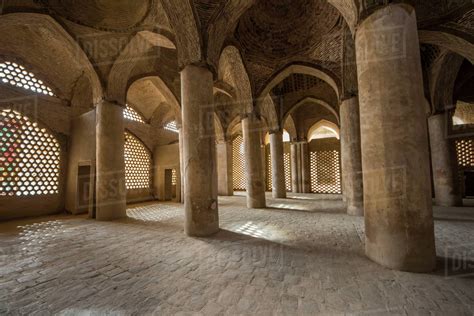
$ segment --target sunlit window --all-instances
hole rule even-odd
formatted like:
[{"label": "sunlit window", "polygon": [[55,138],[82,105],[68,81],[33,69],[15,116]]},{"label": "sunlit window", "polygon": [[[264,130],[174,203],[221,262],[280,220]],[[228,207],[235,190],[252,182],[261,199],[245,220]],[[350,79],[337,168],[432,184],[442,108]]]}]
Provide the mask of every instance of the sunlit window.
[{"label": "sunlit window", "polygon": [[172,169],[172,184],[173,186],[177,185],[177,173],[176,169]]},{"label": "sunlit window", "polygon": [[16,111],[5,109],[0,112],[0,196],[28,196],[58,194],[60,162],[60,147],[56,139],[43,128],[38,127],[38,125]]},{"label": "sunlit window", "polygon": [[151,182],[151,169],[152,161],[150,152],[141,141],[131,134],[125,131],[125,148],[124,152],[125,160],[125,173],[126,189],[143,189],[150,188]]},{"label": "sunlit window", "polygon": [[55,96],[51,88],[47,86],[40,80],[36,78],[34,74],[26,70],[24,66],[19,65],[16,63],[6,61],[0,64],[0,79],[2,83],[7,84],[18,87],[38,93],[51,96]]},{"label": "sunlit window", "polygon": [[138,122],[142,123],[146,123],[143,117],[134,109],[127,104],[125,109],[123,113],[125,118],[129,120]]},{"label": "sunlit window", "polygon": [[172,132],[178,133],[178,129],[177,126],[176,121],[172,121],[168,123],[164,126],[164,129]]},{"label": "sunlit window", "polygon": [[244,145],[242,136],[238,135],[233,141],[233,186],[234,190],[240,191],[244,191],[246,188],[245,164],[244,159]]}]

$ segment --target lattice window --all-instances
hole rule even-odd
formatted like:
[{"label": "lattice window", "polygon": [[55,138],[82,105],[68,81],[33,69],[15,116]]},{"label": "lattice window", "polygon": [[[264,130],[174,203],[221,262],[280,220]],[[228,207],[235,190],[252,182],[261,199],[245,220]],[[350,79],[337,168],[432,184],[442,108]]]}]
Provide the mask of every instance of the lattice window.
[{"label": "lattice window", "polygon": [[123,113],[124,117],[125,118],[129,120],[130,120],[142,123],[146,123],[144,119],[137,111],[127,104],[125,109]]},{"label": "lattice window", "polygon": [[172,180],[172,185],[175,186],[177,185],[177,173],[176,169],[172,169],[172,177],[171,182]]},{"label": "lattice window", "polygon": [[342,192],[341,187],[341,180],[339,160],[339,152],[335,150],[333,151],[319,151],[310,153],[311,188],[313,193],[322,193],[339,194]]},{"label": "lattice window", "polygon": [[246,189],[245,164],[244,159],[244,149],[243,138],[239,135],[234,139],[233,144],[233,184],[234,190],[241,191],[247,190]]},{"label": "lattice window", "polygon": [[133,135],[125,131],[125,149],[124,153],[125,159],[125,173],[126,187],[128,190],[133,189],[143,189],[150,188],[151,184],[151,167],[152,163],[151,154],[144,144]]},{"label": "lattice window", "polygon": [[464,140],[457,140],[456,142],[456,146],[458,161],[458,165],[465,168],[468,167],[474,167],[474,140],[470,139],[466,139]]},{"label": "lattice window", "polygon": [[32,73],[26,70],[24,66],[19,65],[16,63],[6,61],[0,64],[0,78],[1,82],[8,84],[38,93],[51,96],[55,96],[51,88],[47,86]]},{"label": "lattice window", "polygon": [[30,196],[55,194],[59,193],[60,151],[60,146],[56,139],[43,128],[39,128],[38,125],[16,111],[6,109],[0,111],[0,196]]},{"label": "lattice window", "polygon": [[290,153],[284,153],[284,164],[285,180],[286,190],[291,193],[292,189],[291,168],[291,157]]},{"label": "lattice window", "polygon": [[168,123],[164,126],[164,129],[172,132],[177,133],[179,132],[177,126],[176,122],[174,121],[172,121]]},{"label": "lattice window", "polygon": [[271,154],[269,149],[267,146],[267,162],[266,167],[267,165],[266,175],[267,173],[266,182],[266,190],[268,191],[272,191],[272,163]]}]

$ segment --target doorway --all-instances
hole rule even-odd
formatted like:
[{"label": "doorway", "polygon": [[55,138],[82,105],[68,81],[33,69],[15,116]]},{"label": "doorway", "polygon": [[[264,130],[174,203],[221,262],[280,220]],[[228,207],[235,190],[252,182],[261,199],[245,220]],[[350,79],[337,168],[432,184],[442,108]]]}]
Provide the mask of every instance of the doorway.
[{"label": "doorway", "polygon": [[77,206],[76,208],[78,213],[88,213],[90,218],[95,218],[95,178],[94,176],[93,167],[89,164],[78,165],[77,186]]},{"label": "doorway", "polygon": [[465,194],[466,198],[474,198],[474,171],[466,171],[464,172],[464,176]]}]

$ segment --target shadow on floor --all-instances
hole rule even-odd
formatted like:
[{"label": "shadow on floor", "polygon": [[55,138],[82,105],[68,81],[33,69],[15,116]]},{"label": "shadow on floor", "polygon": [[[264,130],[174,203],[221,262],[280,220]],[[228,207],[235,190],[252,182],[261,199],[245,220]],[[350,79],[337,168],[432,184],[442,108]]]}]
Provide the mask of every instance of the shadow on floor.
[{"label": "shadow on floor", "polygon": [[337,207],[333,208],[323,207],[319,208],[307,209],[284,207],[275,206],[271,204],[270,204],[264,209],[261,210],[265,211],[286,212],[298,212],[313,213],[334,214],[342,214],[346,211],[342,208]]}]

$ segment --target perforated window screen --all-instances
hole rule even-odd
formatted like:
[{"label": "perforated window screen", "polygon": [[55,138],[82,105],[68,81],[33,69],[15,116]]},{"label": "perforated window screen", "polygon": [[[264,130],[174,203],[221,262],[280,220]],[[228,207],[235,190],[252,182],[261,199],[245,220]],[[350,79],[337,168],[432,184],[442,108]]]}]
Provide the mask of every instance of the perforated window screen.
[{"label": "perforated window screen", "polygon": [[266,190],[268,191],[272,191],[272,166],[271,153],[268,145],[267,144],[266,153],[266,162],[267,160],[266,169]]},{"label": "perforated window screen", "polygon": [[0,64],[0,82],[28,90],[38,93],[51,96],[55,96],[51,88],[45,85],[44,82],[36,78],[34,74],[26,70],[24,66],[17,64],[13,62],[6,61]]},{"label": "perforated window screen", "polygon": [[172,121],[168,123],[164,126],[164,129],[172,132],[177,133],[179,132],[178,129],[176,122],[177,121]]},{"label": "perforated window screen", "polygon": [[177,173],[176,169],[172,169],[172,184],[173,186],[177,185]]},{"label": "perforated window screen", "polygon": [[462,140],[458,140],[454,143],[456,143],[456,148],[458,161],[458,165],[462,168],[467,168],[474,167],[474,140],[472,139],[466,139]]},{"label": "perforated window screen", "polygon": [[6,109],[0,111],[0,196],[28,196],[54,194],[58,194],[60,165],[60,147],[56,139],[43,128],[39,128],[38,125],[16,111]]},{"label": "perforated window screen", "polygon": [[125,177],[127,190],[134,189],[143,189],[150,188],[151,184],[151,169],[152,163],[151,154],[141,141],[131,134],[125,131],[125,149],[124,153],[125,159]]},{"label": "perforated window screen", "polygon": [[339,152],[335,150],[333,151],[318,151],[310,153],[311,188],[313,193],[320,193],[339,194],[342,192],[341,185],[341,180],[339,158]]},{"label": "perforated window screen", "polygon": [[127,104],[125,109],[123,113],[124,113],[124,116],[126,119],[142,123],[145,123],[145,121],[143,117],[135,110]]},{"label": "perforated window screen", "polygon": [[234,190],[238,191],[242,191],[246,190],[245,164],[244,159],[244,149],[243,138],[239,134],[233,141],[233,184]]},{"label": "perforated window screen", "polygon": [[284,166],[285,178],[286,190],[291,193],[292,189],[291,170],[291,154],[289,153],[284,153]]}]

